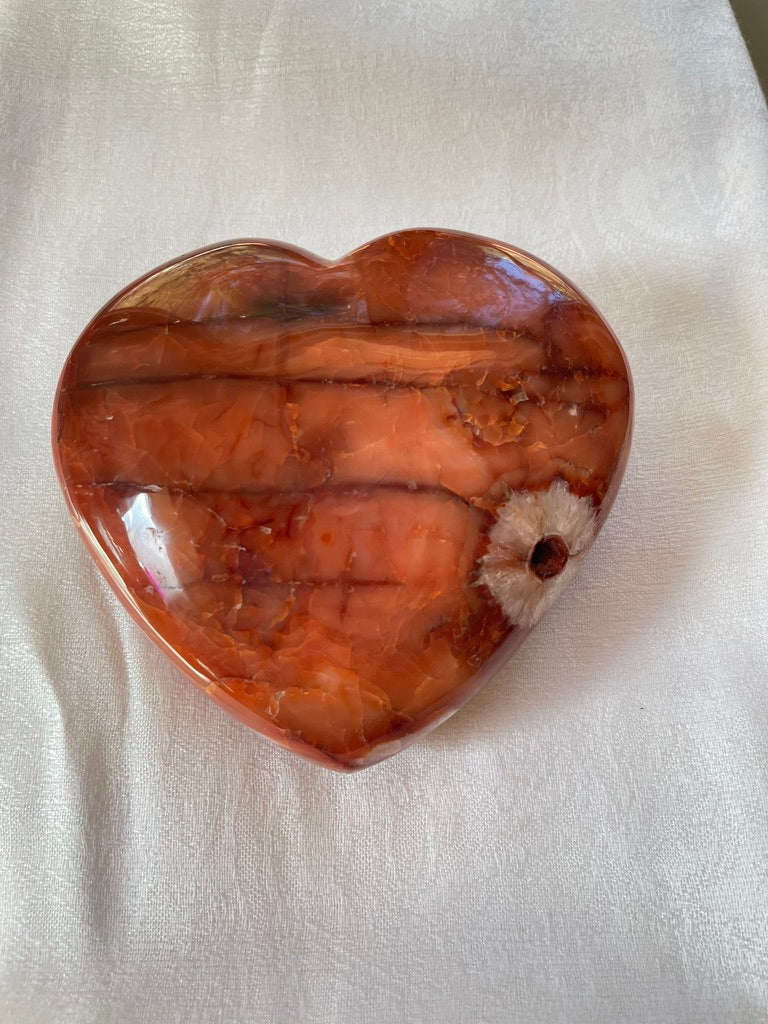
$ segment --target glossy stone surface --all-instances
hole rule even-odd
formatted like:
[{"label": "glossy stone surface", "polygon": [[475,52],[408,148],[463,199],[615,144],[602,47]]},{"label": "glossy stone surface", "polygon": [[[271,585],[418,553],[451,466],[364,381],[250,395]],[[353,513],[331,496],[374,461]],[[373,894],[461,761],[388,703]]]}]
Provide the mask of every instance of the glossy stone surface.
[{"label": "glossy stone surface", "polygon": [[572,575],[610,509],[627,459],[633,394],[625,358],[610,329],[578,290],[541,262],[506,245],[465,234],[417,229],[376,240],[333,264],[276,242],[242,241],[218,245],[155,270],[112,299],[85,330],[63,370],[54,411],[54,450],[59,477],[75,522],[112,588],[151,638],[217,702],[262,734],[326,766],[348,771],[381,760],[459,707],[508,657]]}]

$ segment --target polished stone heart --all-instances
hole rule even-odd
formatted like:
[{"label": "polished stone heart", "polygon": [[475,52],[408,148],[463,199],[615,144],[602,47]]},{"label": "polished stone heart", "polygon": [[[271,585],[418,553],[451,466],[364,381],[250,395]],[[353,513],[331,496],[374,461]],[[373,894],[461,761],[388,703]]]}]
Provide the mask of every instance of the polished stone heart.
[{"label": "polished stone heart", "polygon": [[54,453],[59,477],[75,522],[106,579],[143,629],[212,698],[256,731],[327,767],[353,771],[389,756],[457,709],[499,668],[569,580],[608,513],[627,461],[633,392],[623,351],[603,319],[578,290],[545,264],[503,243],[449,231],[415,230],[381,237],[333,264],[279,243],[249,240],[227,243],[181,258],[143,277],[109,302],[81,335],[62,373],[54,411]]}]

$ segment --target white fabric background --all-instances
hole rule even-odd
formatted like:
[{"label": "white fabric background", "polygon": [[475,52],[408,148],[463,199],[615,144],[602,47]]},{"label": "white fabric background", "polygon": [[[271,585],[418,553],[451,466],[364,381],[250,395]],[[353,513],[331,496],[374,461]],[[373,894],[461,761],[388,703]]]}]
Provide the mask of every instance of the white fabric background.
[{"label": "white fabric background", "polygon": [[[596,1024],[765,1021],[768,1017],[768,231],[768,116],[726,0],[399,0],[129,2],[0,0],[0,354],[2,534],[0,540],[0,1020],[14,1024],[262,1024]],[[485,233],[531,250],[573,278],[600,307],[624,343],[636,378],[637,418],[633,456],[614,512],[575,584],[514,660],[470,705],[434,734],[382,766],[345,778],[301,762],[229,720],[176,672],[115,603],[70,526],[52,469],[47,425],[59,369],[78,333],[104,300],[143,271],[192,248],[236,236],[274,237],[332,257],[393,228],[427,225]]]}]

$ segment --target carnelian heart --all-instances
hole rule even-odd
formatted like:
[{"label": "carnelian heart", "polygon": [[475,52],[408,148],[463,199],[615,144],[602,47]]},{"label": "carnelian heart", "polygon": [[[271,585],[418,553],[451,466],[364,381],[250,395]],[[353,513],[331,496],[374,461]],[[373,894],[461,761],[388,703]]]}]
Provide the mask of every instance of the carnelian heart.
[{"label": "carnelian heart", "polygon": [[499,242],[449,231],[415,230],[373,241],[333,264],[279,243],[248,240],[221,244],[174,261],[140,279],[107,304],[79,338],[63,370],[54,408],[54,451],[59,478],[75,522],[110,585],[143,629],[207,694],[256,731],[321,764],[345,771],[367,766],[393,753],[462,705],[514,650],[573,572],[609,511],[627,460],[632,414],[632,384],[622,350],[606,323],[577,289],[537,259]]}]

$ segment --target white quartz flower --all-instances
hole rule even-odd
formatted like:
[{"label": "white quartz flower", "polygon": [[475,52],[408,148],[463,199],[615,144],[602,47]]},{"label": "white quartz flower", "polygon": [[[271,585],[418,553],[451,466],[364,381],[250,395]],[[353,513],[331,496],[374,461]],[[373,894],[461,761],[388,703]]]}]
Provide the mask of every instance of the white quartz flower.
[{"label": "white quartz flower", "polygon": [[488,551],[482,558],[478,583],[486,585],[512,625],[531,627],[541,618],[574,575],[579,561],[594,539],[596,526],[596,516],[591,500],[574,496],[564,481],[556,480],[547,491],[533,492],[523,491],[511,493],[499,510],[497,520],[490,531]]}]

